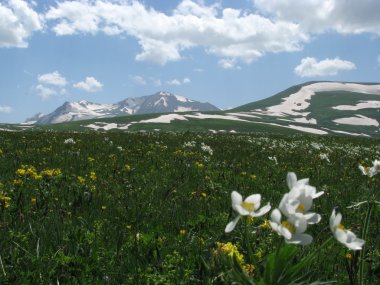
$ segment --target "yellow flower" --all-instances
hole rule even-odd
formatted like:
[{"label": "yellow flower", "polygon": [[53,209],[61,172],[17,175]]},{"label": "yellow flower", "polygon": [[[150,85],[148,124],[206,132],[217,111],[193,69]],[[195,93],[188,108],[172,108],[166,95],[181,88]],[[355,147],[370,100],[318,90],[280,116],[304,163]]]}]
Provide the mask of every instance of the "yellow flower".
[{"label": "yellow flower", "polygon": [[252,224],[254,219],[253,217],[249,216],[247,216],[247,222],[248,224]]},{"label": "yellow flower", "polygon": [[201,197],[206,198],[207,196],[208,195],[204,192],[201,192],[200,196],[201,194]]},{"label": "yellow flower", "polygon": [[91,157],[88,157],[88,162],[91,163],[95,161],[95,159]]},{"label": "yellow flower", "polygon": [[13,179],[13,185],[16,186],[22,186],[23,185],[23,181],[19,179],[15,179],[14,181]]},{"label": "yellow flower", "polygon": [[131,230],[132,226],[131,225],[127,225],[127,229],[130,230]]},{"label": "yellow flower", "polygon": [[227,244],[223,243],[217,242],[217,249],[215,253],[217,254],[220,253],[230,256],[231,258],[235,257],[237,262],[241,265],[245,264],[244,263],[244,257],[239,251],[236,245],[235,245],[230,242],[226,243]]},{"label": "yellow flower", "polygon": [[26,170],[24,169],[17,169],[16,174],[20,176],[25,176],[26,172]]},{"label": "yellow flower", "polygon": [[78,176],[77,179],[80,184],[84,184],[85,182],[85,178],[81,177],[83,176]]},{"label": "yellow flower", "polygon": [[243,266],[243,267],[246,272],[248,276],[253,276],[254,274],[254,270],[257,268],[253,265],[251,264],[247,264]]},{"label": "yellow flower", "polygon": [[127,164],[124,166],[124,170],[127,172],[131,171],[131,166]]},{"label": "yellow flower", "polygon": [[102,210],[106,210],[107,208],[107,206],[103,205],[101,207]]},{"label": "yellow flower", "polygon": [[254,181],[257,179],[256,175],[252,174],[251,173],[250,178],[253,182]]},{"label": "yellow flower", "polygon": [[186,230],[185,229],[181,229],[179,232],[180,235],[182,236],[186,235]]},{"label": "yellow flower", "polygon": [[0,195],[0,200],[1,204],[4,208],[8,208],[10,205],[11,198],[5,195],[1,194]]},{"label": "yellow flower", "polygon": [[37,198],[32,198],[31,201],[32,204],[35,205],[37,200],[35,199]]},{"label": "yellow flower", "polygon": [[199,162],[195,162],[195,166],[198,168],[202,168],[205,166],[203,164]]},{"label": "yellow flower", "polygon": [[90,172],[90,179],[94,181],[97,179],[96,173],[94,172]]},{"label": "yellow flower", "polygon": [[347,253],[345,256],[346,259],[350,261],[351,261],[353,257],[351,253]]},{"label": "yellow flower", "polygon": [[266,220],[261,224],[259,226],[260,228],[265,229],[271,229],[271,227],[269,221],[270,220]]}]

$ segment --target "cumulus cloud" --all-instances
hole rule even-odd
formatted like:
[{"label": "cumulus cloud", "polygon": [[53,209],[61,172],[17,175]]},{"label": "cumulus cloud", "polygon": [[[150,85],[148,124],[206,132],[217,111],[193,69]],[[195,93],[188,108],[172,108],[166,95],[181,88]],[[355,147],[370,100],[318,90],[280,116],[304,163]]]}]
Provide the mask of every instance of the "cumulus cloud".
[{"label": "cumulus cloud", "polygon": [[329,76],[336,75],[340,71],[347,71],[351,70],[356,69],[355,64],[349,61],[338,59],[340,58],[331,59],[327,59],[319,61],[315,58],[311,57],[307,57],[302,59],[300,64],[293,70],[298,76],[305,77]]},{"label": "cumulus cloud", "polygon": [[309,40],[309,36],[300,30],[299,25],[291,22],[281,21],[274,21],[257,14],[249,13],[236,9],[227,8],[223,9],[220,5],[206,5],[201,1],[183,0],[169,15],[149,7],[138,1],[115,1],[99,0],[97,1],[69,1],[59,2],[48,10],[45,15],[46,20],[51,23],[53,31],[60,36],[79,34],[92,34],[103,33],[109,35],[131,36],[136,38],[142,50],[134,58],[139,61],[148,61],[163,65],[171,61],[177,61],[182,59],[182,51],[195,47],[203,47],[207,53],[223,58],[231,58],[245,63],[249,63],[269,52],[288,52],[300,50],[303,44]]},{"label": "cumulus cloud", "polygon": [[101,90],[103,86],[103,84],[101,83],[93,77],[86,77],[84,81],[79,82],[73,85],[73,87],[86,91],[91,93],[96,92]]},{"label": "cumulus cloud", "polygon": [[0,48],[2,47],[11,48],[9,47],[25,48],[29,45],[26,40],[36,31],[42,30],[43,27],[41,18],[26,1],[18,0],[10,0],[8,1],[4,1],[4,3],[0,3]]},{"label": "cumulus cloud", "polygon": [[233,59],[222,59],[218,61],[218,65],[224,69],[240,69],[240,66],[237,65],[237,60],[232,58]]},{"label": "cumulus cloud", "polygon": [[131,74],[130,78],[132,81],[133,82],[138,85],[146,85],[147,83],[147,81],[141,76],[137,75],[133,75],[133,77]]},{"label": "cumulus cloud", "polygon": [[66,78],[61,75],[58,71],[54,71],[54,72],[41,75],[38,76],[38,82],[49,85],[60,86],[62,87],[66,85],[67,83],[67,82]]},{"label": "cumulus cloud", "polygon": [[348,34],[371,33],[380,35],[380,19],[379,15],[380,7],[380,1],[376,0],[351,1],[333,0],[315,0],[311,1],[297,0],[252,0],[256,8],[262,13],[275,20],[290,21],[299,24],[303,31],[313,33],[321,33],[332,30],[344,34]]},{"label": "cumulus cloud", "polygon": [[12,112],[12,108],[8,106],[4,106],[0,105],[0,113],[10,113]]},{"label": "cumulus cloud", "polygon": [[187,84],[191,83],[191,82],[190,78],[187,78],[187,77],[182,80],[178,79],[174,79],[166,81],[166,84],[169,85],[175,86],[179,86],[183,84]]},{"label": "cumulus cloud", "polygon": [[43,99],[47,99],[53,96],[66,94],[66,90],[65,87],[68,83],[65,77],[61,75],[58,71],[54,71],[54,72],[42,74],[43,75],[38,75],[37,80],[39,84],[35,87],[35,89],[40,97]]}]

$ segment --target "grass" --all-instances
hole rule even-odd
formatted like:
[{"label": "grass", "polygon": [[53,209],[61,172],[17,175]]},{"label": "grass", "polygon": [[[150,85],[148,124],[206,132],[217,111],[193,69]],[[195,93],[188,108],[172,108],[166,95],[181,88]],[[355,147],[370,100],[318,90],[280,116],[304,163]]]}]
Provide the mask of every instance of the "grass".
[{"label": "grass", "polygon": [[[331,234],[327,227],[332,208],[336,206],[343,215],[345,225],[360,237],[366,212],[365,208],[347,209],[352,204],[372,197],[379,200],[380,175],[369,178],[359,173],[358,164],[371,165],[372,160],[380,158],[378,140],[331,137],[240,134],[174,133],[82,133],[34,131],[18,133],[0,131],[0,284],[128,284],[230,284],[234,278],[229,264],[218,259],[218,244],[232,242],[243,256],[246,263],[255,266],[257,275],[264,268],[264,258],[277,249],[283,239],[269,229],[260,226],[270,215],[259,218],[250,223],[240,222],[232,234],[224,234],[224,227],[235,215],[231,208],[230,193],[235,190],[246,196],[253,193],[262,193],[263,204],[270,202],[273,208],[277,206],[282,196],[288,191],[285,180],[287,172],[294,171],[299,178],[310,177],[310,183],[326,193],[315,202],[315,211],[322,215],[322,222],[309,228],[308,232],[314,236],[313,244],[300,250],[298,258],[318,248]],[[310,280],[335,280],[339,284],[348,284],[349,278],[346,269],[348,265],[355,267],[359,253],[352,253],[353,259],[344,258],[349,251],[335,241],[319,252],[310,269]],[[364,273],[368,284],[376,284],[380,281],[379,222],[379,207],[375,207],[367,236]],[[213,153],[202,150],[201,143],[211,147]],[[320,159],[321,152],[327,154],[330,162]],[[250,234],[248,239],[242,238],[246,230]],[[76,144],[65,143],[71,137]],[[248,253],[252,250],[255,258]]]}]

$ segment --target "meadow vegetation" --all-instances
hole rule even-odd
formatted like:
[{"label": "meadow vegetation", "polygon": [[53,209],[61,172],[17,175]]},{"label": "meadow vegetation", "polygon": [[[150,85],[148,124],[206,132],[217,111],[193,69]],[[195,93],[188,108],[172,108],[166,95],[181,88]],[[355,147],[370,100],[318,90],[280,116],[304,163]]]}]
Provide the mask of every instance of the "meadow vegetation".
[{"label": "meadow vegetation", "polygon": [[[380,241],[379,237],[380,205],[374,204],[363,251],[352,251],[334,239],[329,228],[329,219],[333,209],[342,214],[345,226],[362,238],[369,202],[380,200],[380,174],[368,177],[359,170],[359,165],[372,167],[372,161],[380,158],[379,141],[369,139],[291,135],[182,133],[105,133],[31,132],[0,132],[0,284],[230,284],[235,281],[245,284],[252,284],[277,266],[279,262],[295,264],[307,256],[312,256],[302,274],[303,281],[309,284],[313,281],[333,281],[337,284],[354,284],[362,282],[358,279],[361,263],[365,284],[380,284]],[[245,197],[255,193],[261,194],[261,205],[272,204],[272,211],[289,190],[286,181],[288,172],[296,172],[298,179],[309,178],[311,184],[325,193],[314,201],[313,210],[321,216],[321,221],[307,228],[314,241],[306,246],[284,245],[284,238],[273,231],[269,222],[271,212],[255,218],[242,217],[232,232],[225,233],[226,225],[237,216],[231,205],[231,192],[236,191]],[[289,258],[275,260],[273,253],[280,253]]]}]

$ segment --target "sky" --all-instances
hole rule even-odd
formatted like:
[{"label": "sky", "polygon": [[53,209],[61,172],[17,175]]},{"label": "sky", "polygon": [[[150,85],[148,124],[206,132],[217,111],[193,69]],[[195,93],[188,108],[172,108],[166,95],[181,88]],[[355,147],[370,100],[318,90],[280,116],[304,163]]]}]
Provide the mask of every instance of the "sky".
[{"label": "sky", "polygon": [[152,0],[139,1],[119,0],[45,0],[37,1],[15,0],[0,0],[0,123],[19,123],[39,112],[50,113],[65,102],[85,100],[98,103],[115,103],[127,98],[150,95],[160,91],[168,91],[197,101],[208,102],[225,109],[264,99],[294,85],[316,80],[363,82],[380,82],[380,0],[347,1],[343,0]]}]

